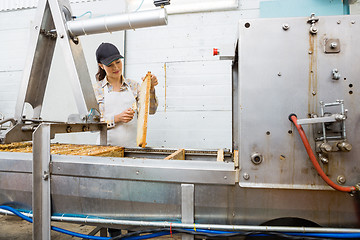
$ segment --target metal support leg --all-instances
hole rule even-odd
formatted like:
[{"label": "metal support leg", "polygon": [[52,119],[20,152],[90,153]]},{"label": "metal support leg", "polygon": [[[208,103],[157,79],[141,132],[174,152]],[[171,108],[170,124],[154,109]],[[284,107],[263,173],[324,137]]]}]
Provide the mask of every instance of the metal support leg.
[{"label": "metal support leg", "polygon": [[[181,208],[182,212],[182,223],[184,223],[189,224],[194,223],[194,184],[181,184],[182,198],[181,196],[182,202]],[[195,236],[185,234],[183,235],[182,236],[182,240],[193,240]]]},{"label": "metal support leg", "polygon": [[50,234],[51,230],[51,212],[50,189],[50,124],[42,124],[33,132],[33,175],[32,198],[33,220],[33,240],[50,240],[51,236]]}]

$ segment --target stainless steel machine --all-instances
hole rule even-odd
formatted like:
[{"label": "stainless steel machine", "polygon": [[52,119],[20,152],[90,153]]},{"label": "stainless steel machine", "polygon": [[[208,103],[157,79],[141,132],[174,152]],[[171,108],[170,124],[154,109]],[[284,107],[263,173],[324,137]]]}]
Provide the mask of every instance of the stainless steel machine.
[{"label": "stainless steel machine", "polygon": [[[358,154],[360,142],[358,128],[360,113],[357,106],[360,96],[356,89],[359,83],[360,69],[356,66],[360,50],[357,46],[360,36],[360,16],[309,17],[281,19],[251,19],[239,21],[239,38],[233,60],[233,133],[233,150],[223,152],[217,151],[185,150],[185,160],[163,160],[177,149],[125,149],[125,158],[64,156],[50,154],[50,139],[53,134],[61,132],[102,130],[102,144],[106,144],[106,126],[96,121],[96,115],[88,114],[98,106],[90,90],[89,79],[80,44],[77,38],[78,34],[90,34],[102,31],[112,31],[111,26],[99,21],[78,23],[69,19],[71,12],[67,1],[43,0],[40,4],[32,41],[34,50],[29,57],[12,127],[2,133],[2,143],[33,139],[34,149],[33,154],[21,153],[0,153],[0,204],[7,204],[23,210],[34,210],[34,239],[50,239],[50,219],[59,221],[80,222],[106,227],[172,227],[216,229],[235,231],[257,231],[350,233],[360,233],[360,211],[359,192],[360,172]],[[60,41],[66,53],[69,68],[73,75],[75,93],[80,114],[73,123],[44,123],[39,119],[45,87],[55,41]],[[166,24],[166,11],[162,8],[154,13],[138,13],[148,25],[150,17],[155,21],[152,25]],[[35,119],[22,119],[23,103],[29,102],[35,109]],[[292,226],[270,227],[279,219],[292,219],[299,224]],[[303,221],[311,222],[310,227],[302,226]],[[136,23],[130,21],[127,27],[134,28]],[[138,27],[143,26],[140,18]]]}]

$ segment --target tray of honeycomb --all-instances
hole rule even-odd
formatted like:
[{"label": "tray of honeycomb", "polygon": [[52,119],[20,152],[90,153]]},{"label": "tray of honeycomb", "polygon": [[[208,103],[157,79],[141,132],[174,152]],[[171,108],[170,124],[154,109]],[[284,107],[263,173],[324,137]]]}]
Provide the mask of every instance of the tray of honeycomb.
[{"label": "tray of honeycomb", "polygon": [[[106,146],[88,145],[66,144],[61,144],[55,143],[57,144],[51,144],[50,148],[51,154],[70,155],[92,156],[113,157],[124,157],[124,147],[114,146]],[[21,143],[0,144],[0,152],[15,152],[32,153],[32,142],[19,142]]]}]

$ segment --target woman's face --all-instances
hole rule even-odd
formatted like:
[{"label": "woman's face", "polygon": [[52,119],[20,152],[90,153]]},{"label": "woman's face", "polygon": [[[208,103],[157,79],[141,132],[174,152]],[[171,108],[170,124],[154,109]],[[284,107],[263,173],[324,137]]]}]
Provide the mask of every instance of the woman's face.
[{"label": "woman's face", "polygon": [[104,64],[99,64],[105,71],[108,78],[117,78],[121,76],[122,72],[122,61],[119,59],[114,61],[109,65],[107,66]]}]

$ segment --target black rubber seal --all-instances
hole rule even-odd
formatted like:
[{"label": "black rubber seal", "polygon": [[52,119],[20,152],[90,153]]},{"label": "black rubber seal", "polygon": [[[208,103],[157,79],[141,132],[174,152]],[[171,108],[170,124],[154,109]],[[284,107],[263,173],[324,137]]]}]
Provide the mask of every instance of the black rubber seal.
[{"label": "black rubber seal", "polygon": [[288,119],[292,122],[293,122],[291,118],[293,116],[295,116],[297,119],[297,115],[295,113],[291,113],[288,117]]}]

